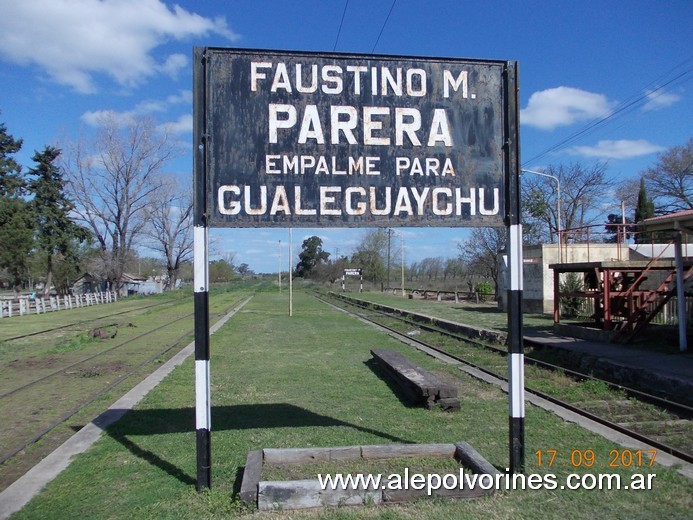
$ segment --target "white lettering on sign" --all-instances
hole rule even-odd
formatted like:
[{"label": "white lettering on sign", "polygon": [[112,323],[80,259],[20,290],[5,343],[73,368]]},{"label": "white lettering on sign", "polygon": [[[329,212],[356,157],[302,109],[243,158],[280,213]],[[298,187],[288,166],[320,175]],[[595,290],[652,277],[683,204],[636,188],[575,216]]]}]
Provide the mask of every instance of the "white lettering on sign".
[{"label": "white lettering on sign", "polygon": [[496,215],[500,212],[499,189],[471,188],[466,192],[459,188],[435,187],[402,187],[396,188],[388,187],[380,188],[372,186],[367,189],[363,187],[320,186],[316,207],[311,207],[310,201],[304,200],[302,187],[297,185],[288,190],[294,193],[289,194],[286,187],[281,185],[274,187],[263,185],[253,189],[249,186],[225,185],[218,189],[218,210],[222,215],[275,216],[279,215],[344,216],[366,216],[369,212],[375,216],[407,217],[416,216],[424,216],[428,213],[438,216],[485,215]]},{"label": "white lettering on sign", "polygon": [[[322,65],[312,64],[304,67],[304,64],[298,63],[289,68],[286,63],[258,62],[250,63],[251,69],[250,84],[252,93],[260,91],[263,85],[272,93],[283,92],[289,93],[296,92],[307,94],[315,93],[319,90],[325,94],[338,95],[348,92],[359,97],[367,86],[366,91],[376,96],[423,97],[428,93],[428,79],[426,71],[420,68],[407,68],[397,67],[393,70],[387,67],[372,67],[348,65],[344,67],[337,65]],[[462,80],[453,78],[450,72],[450,82],[458,87]],[[465,93],[462,97],[466,97],[466,70],[464,74]]]},{"label": "white lettering on sign", "polygon": [[[265,155],[265,172],[269,175],[304,175],[308,174],[321,175],[380,175],[381,171],[377,168],[381,158],[377,156],[342,157],[330,156],[288,155]],[[442,177],[450,176],[455,177],[456,173],[451,159],[447,157],[443,158],[433,157],[417,157],[397,156],[395,160],[395,172],[397,176]]]},{"label": "white lettering on sign", "polygon": [[292,174],[297,175],[311,174],[318,175],[380,175],[379,165],[380,157],[376,156],[367,156],[340,158],[333,156],[327,156],[293,155],[265,155],[265,170],[267,174],[272,175]]},{"label": "white lettering on sign", "polygon": [[[362,107],[360,117],[356,107],[346,106],[331,106],[329,113],[320,114],[317,105],[307,105],[300,116],[295,106],[275,103],[269,103],[269,143],[278,143],[280,131],[293,129],[298,126],[298,135],[293,131],[297,144],[306,144],[309,140],[319,144],[325,144],[325,132],[328,127],[330,144],[341,144],[343,136],[347,144],[358,144],[353,131],[360,123],[363,133],[363,144],[374,146],[391,146],[393,141],[391,133],[384,130],[386,126],[394,129],[394,144],[401,146],[405,143],[404,136],[414,146],[422,146],[419,134],[421,127],[421,114],[417,108],[394,108],[394,124],[392,124],[393,110],[388,107],[378,107],[366,106]],[[443,108],[435,108],[425,130],[421,134],[427,147],[442,145],[449,148],[453,145],[447,113]]]},{"label": "white lettering on sign", "polygon": [[[476,60],[432,59],[345,55],[319,56],[315,54],[230,50],[227,61],[215,58],[220,49],[207,50],[212,59],[205,61],[211,97],[206,128],[211,130],[208,150],[213,176],[207,186],[216,211],[210,218],[231,225],[269,222],[271,226],[291,224],[380,225],[389,220],[395,225],[443,225],[444,220],[467,220],[472,225],[498,224],[504,203],[504,187],[506,126],[500,116],[504,113],[507,63]],[[230,125],[239,126],[214,137],[213,133]]]},{"label": "white lettering on sign", "polygon": [[[360,123],[362,129],[364,145],[379,146],[391,146],[393,142],[400,147],[405,143],[404,136],[414,146],[423,146],[419,134],[422,123],[420,110],[413,108],[394,108],[394,115],[391,107],[364,106],[360,115],[355,107],[347,106],[333,106],[321,114],[317,105],[307,104],[300,117],[296,107],[289,104],[278,104],[270,103],[269,107],[268,130],[269,143],[279,143],[280,131],[295,129],[298,125],[298,134],[291,132],[298,144],[306,144],[309,140],[319,144],[326,144],[326,129],[329,128],[329,140],[331,144],[341,144],[343,135],[347,144],[358,144],[353,131]],[[446,147],[453,147],[450,123],[445,109],[438,108],[433,110],[425,130],[421,132],[426,147],[434,147],[440,144]],[[392,130],[386,132],[385,127],[394,128],[394,141],[391,136]]]}]

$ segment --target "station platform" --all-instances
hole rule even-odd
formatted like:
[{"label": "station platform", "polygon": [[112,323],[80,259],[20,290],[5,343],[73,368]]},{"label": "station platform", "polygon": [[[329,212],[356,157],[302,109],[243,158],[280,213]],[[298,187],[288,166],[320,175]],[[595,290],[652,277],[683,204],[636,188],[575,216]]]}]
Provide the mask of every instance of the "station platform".
[{"label": "station platform", "polygon": [[527,346],[536,346],[549,347],[558,353],[559,358],[584,370],[591,372],[594,376],[691,406],[693,406],[693,353],[690,347],[687,352],[667,353],[648,350],[632,345],[624,345],[593,341],[560,335],[550,332],[525,331],[524,338]]}]

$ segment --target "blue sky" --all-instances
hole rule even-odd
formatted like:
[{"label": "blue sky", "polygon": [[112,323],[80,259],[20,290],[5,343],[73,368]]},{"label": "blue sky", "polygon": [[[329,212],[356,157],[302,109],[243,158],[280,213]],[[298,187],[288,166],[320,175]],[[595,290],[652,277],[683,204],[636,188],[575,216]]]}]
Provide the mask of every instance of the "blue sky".
[{"label": "blue sky", "polygon": [[[259,1],[66,0],[0,0],[0,118],[14,137],[25,140],[19,160],[27,168],[34,151],[93,130],[94,120],[105,111],[124,118],[134,114],[153,115],[159,123],[171,125],[187,152],[168,169],[183,179],[192,178],[192,46],[209,46],[443,57],[518,60],[520,69],[521,159],[523,167],[539,170],[549,164],[606,161],[609,174],[618,179],[633,177],[656,160],[657,154],[692,137],[693,1],[678,1],[450,1],[424,2],[411,0]],[[256,272],[276,272],[280,239],[285,260],[288,256],[288,230],[264,229],[213,229],[214,254],[236,253],[236,262],[247,262]],[[455,256],[457,243],[469,235],[466,229],[401,228],[408,263],[430,256]],[[360,240],[364,229],[294,229],[293,250],[296,256],[303,238],[319,235],[327,252],[348,254]],[[621,207],[615,197],[605,194],[604,207]]]}]

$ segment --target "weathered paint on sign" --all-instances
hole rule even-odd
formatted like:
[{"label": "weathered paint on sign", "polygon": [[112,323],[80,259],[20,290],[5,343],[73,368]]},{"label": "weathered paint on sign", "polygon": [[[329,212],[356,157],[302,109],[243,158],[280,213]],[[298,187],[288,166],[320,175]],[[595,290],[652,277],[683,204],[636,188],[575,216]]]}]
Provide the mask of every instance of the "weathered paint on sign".
[{"label": "weathered paint on sign", "polygon": [[507,99],[504,78],[509,62],[262,51],[210,48],[195,49],[196,72],[196,136],[203,158],[209,226],[231,227],[484,226],[503,226],[506,191]]}]

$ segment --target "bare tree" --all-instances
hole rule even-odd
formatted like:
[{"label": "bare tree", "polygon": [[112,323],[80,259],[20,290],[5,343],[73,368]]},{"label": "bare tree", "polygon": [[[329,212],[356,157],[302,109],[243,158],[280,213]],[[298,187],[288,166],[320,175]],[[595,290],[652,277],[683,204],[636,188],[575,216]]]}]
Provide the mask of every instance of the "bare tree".
[{"label": "bare tree", "polygon": [[507,232],[506,228],[474,228],[469,239],[462,243],[458,244],[460,260],[467,265],[469,274],[473,275],[477,275],[485,279],[489,279],[493,280],[496,296],[498,291],[499,270],[498,261],[499,254],[506,248],[507,240]]},{"label": "bare tree", "polygon": [[444,260],[440,257],[428,257],[421,260],[419,265],[422,275],[425,275],[429,281],[433,280],[437,280],[440,274],[443,269]]},{"label": "bare tree", "polygon": [[452,278],[451,279],[455,280],[459,277],[463,276],[465,268],[464,263],[458,258],[448,258],[445,260],[444,279]]},{"label": "bare tree", "polygon": [[658,156],[657,163],[652,167],[646,169],[642,174],[646,181],[648,192],[653,199],[658,213],[666,213],[693,209],[693,138],[690,138],[685,145],[675,146]]},{"label": "bare tree", "polygon": [[179,188],[178,181],[172,176],[160,177],[160,188],[151,194],[146,210],[148,224],[144,233],[151,239],[146,246],[161,254],[165,261],[168,278],[166,289],[175,289],[181,264],[191,259],[193,250],[192,219],[193,202],[190,189],[182,193]]},{"label": "bare tree", "polygon": [[[598,163],[589,167],[577,164],[549,166],[543,172],[556,178],[560,181],[561,213],[560,218],[562,230],[568,230],[603,222],[610,208],[604,206],[605,195],[612,189],[614,182],[607,176],[605,164]],[[558,227],[558,185],[553,179],[530,175],[523,175],[522,192],[525,219],[530,227],[537,222],[544,223],[550,230],[550,241],[554,242],[555,233]],[[568,239],[576,241],[580,240],[580,235],[571,234]]]},{"label": "bare tree", "polygon": [[146,209],[153,192],[158,189],[156,178],[168,160],[174,156],[174,145],[168,134],[159,132],[151,118],[136,118],[124,126],[110,116],[101,120],[94,140],[81,139],[64,147],[63,166],[68,178],[67,190],[75,204],[75,212],[92,232],[100,247],[103,272],[112,288],[119,289],[126,261],[145,225]]}]

